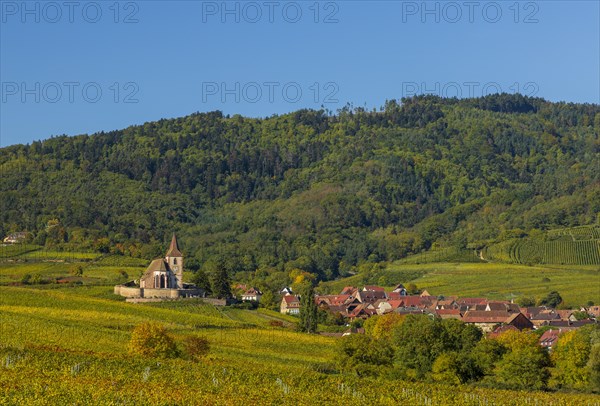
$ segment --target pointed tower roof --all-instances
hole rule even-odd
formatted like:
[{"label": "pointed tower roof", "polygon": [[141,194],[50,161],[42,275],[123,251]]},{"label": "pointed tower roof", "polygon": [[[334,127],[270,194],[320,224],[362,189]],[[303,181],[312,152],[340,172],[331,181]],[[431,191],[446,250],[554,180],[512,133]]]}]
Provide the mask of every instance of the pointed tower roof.
[{"label": "pointed tower roof", "polygon": [[166,257],[183,257],[183,256],[179,249],[176,236],[177,235],[173,234],[172,240],[169,248],[166,254]]}]

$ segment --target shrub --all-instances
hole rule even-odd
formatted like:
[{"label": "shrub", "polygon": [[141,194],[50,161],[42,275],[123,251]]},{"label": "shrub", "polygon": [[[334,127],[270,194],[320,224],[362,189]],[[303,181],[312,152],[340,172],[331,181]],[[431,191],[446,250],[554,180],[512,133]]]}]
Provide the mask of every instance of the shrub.
[{"label": "shrub", "polygon": [[521,296],[523,297],[519,297],[516,301],[519,306],[524,307],[532,307],[536,305],[536,301],[534,297],[533,297]]},{"label": "shrub", "polygon": [[178,351],[173,336],[169,334],[165,327],[157,323],[147,322],[136,326],[133,332],[129,345],[129,352],[134,355],[138,355],[146,357],[158,357],[169,358],[178,356]]},{"label": "shrub", "polygon": [[184,341],[185,352],[192,360],[197,361],[206,355],[210,350],[210,344],[208,339],[204,337],[196,336],[187,336]]},{"label": "shrub", "polygon": [[69,268],[69,272],[71,275],[78,276],[83,276],[83,266],[80,264],[76,264],[78,265],[74,265]]},{"label": "shrub", "polygon": [[46,283],[46,282],[42,277],[40,274],[33,274],[30,279],[29,282],[30,284],[34,284],[33,285]]},{"label": "shrub", "polygon": [[540,304],[540,305],[555,308],[563,301],[561,296],[560,295],[557,291],[551,291],[547,296],[541,299]]},{"label": "shrub", "polygon": [[340,369],[347,372],[351,372],[359,376],[376,376],[392,365],[394,351],[389,342],[382,340],[378,340],[370,336],[361,334],[353,334],[342,338],[339,342],[337,360]]}]

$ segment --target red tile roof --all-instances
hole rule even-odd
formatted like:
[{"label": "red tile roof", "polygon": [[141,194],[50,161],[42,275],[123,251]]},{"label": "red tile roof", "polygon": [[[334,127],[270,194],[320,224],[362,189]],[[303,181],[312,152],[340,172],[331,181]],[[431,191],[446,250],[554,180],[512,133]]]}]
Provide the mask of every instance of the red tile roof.
[{"label": "red tile roof", "polygon": [[404,296],[401,300],[403,304],[402,305],[402,306],[409,307],[419,307],[421,308],[430,306],[432,303],[432,298],[434,297],[411,296]]},{"label": "red tile roof", "polygon": [[285,301],[288,305],[293,304],[299,304],[299,300],[297,296],[293,295],[287,295],[283,297]]},{"label": "red tile roof", "polygon": [[355,287],[351,286],[345,286],[340,293],[341,294],[353,294],[353,292],[357,290]]},{"label": "red tile roof", "polygon": [[436,312],[435,313],[439,315],[459,315],[461,314],[459,309],[438,309],[434,311]]},{"label": "red tile roof", "polygon": [[406,295],[401,295],[400,292],[391,292],[387,294],[388,299],[400,299],[404,297],[406,297]]},{"label": "red tile roof", "polygon": [[559,330],[549,330],[545,331],[539,339],[539,344],[543,347],[552,347],[558,340],[560,334],[562,334],[562,332],[559,328]]},{"label": "red tile roof", "polygon": [[381,287],[373,285],[367,285],[369,286],[364,286],[363,291],[370,291],[383,292],[386,290],[382,287]]},{"label": "red tile roof", "polygon": [[487,337],[491,338],[495,338],[496,337],[507,331],[519,331],[515,326],[511,325],[502,325],[498,327],[497,327],[493,332],[489,333]]},{"label": "red tile roof", "polygon": [[462,320],[466,323],[503,323],[507,321],[511,315],[511,314],[506,311],[481,311],[475,310],[473,311],[467,311],[464,315]]}]

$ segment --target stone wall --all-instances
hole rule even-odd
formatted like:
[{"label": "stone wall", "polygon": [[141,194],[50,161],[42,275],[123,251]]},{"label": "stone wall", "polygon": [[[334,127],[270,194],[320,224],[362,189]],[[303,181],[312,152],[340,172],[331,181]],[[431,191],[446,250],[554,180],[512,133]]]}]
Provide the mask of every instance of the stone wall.
[{"label": "stone wall", "polygon": [[114,287],[114,294],[123,296],[128,297],[140,297],[142,296],[141,289],[136,287],[129,287],[122,285],[118,285]]},{"label": "stone wall", "polygon": [[114,288],[114,294],[124,296],[128,298],[151,298],[172,299],[176,299],[184,297],[199,297],[203,298],[205,295],[205,291],[197,288],[181,289],[164,289],[140,288],[136,286],[116,285]]}]

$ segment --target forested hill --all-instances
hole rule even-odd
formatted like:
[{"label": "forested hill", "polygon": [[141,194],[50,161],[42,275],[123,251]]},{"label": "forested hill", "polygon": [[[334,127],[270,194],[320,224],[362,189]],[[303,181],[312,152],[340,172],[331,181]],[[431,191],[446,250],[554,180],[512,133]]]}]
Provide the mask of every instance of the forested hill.
[{"label": "forested hill", "polygon": [[346,108],[331,116],[324,111],[305,110],[262,119],[223,116],[220,112],[198,113],[182,118],[156,121],[114,132],[51,139],[0,149],[0,233],[29,230],[37,244],[67,249],[94,249],[150,257],[162,252],[173,231],[178,232],[183,250],[195,266],[219,257],[225,258],[233,271],[280,271],[298,268],[328,280],[360,263],[394,260],[436,246],[460,246],[479,247],[546,229],[597,223],[600,210],[600,105],[552,103],[539,99],[504,94],[461,100],[425,96],[387,102],[380,112]]}]

